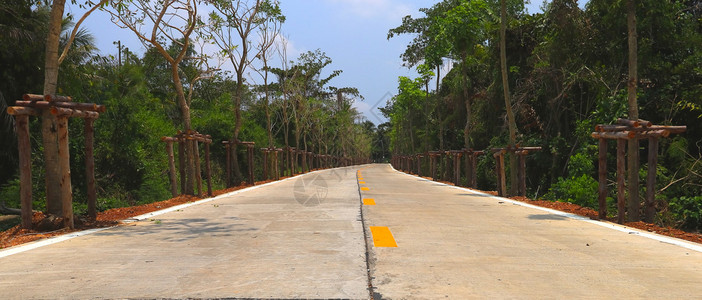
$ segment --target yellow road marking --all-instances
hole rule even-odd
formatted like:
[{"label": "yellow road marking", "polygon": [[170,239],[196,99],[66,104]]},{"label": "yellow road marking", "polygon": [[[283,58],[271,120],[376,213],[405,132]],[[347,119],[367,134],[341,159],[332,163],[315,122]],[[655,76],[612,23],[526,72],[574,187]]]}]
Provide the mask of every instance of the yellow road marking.
[{"label": "yellow road marking", "polygon": [[361,187],[361,190],[364,191],[369,191],[369,188],[367,187]]},{"label": "yellow road marking", "polygon": [[363,204],[366,205],[376,205],[376,204],[373,198],[364,198],[363,200]]},{"label": "yellow road marking", "polygon": [[365,181],[359,181],[359,184],[365,184]]},{"label": "yellow road marking", "polygon": [[371,231],[374,244],[375,247],[397,247],[397,244],[391,232],[388,227],[380,226],[370,226]]}]

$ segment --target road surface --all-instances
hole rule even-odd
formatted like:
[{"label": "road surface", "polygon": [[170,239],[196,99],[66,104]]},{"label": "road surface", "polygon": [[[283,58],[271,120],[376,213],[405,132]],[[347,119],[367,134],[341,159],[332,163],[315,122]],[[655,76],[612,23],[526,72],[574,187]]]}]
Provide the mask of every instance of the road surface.
[{"label": "road surface", "polygon": [[646,237],[647,233],[607,223],[583,220],[517,204],[511,201],[437,183],[398,172],[385,163],[320,171],[201,202],[124,225],[58,242],[24,251],[17,248],[0,251],[0,294],[2,299],[188,298],[323,299],[458,299],[481,298],[702,298],[702,253],[699,246],[672,239]]}]

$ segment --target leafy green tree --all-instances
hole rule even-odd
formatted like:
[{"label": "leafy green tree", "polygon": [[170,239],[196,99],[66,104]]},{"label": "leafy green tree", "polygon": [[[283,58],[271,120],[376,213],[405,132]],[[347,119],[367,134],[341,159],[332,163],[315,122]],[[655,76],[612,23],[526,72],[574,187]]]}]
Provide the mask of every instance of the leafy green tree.
[{"label": "leafy green tree", "polygon": [[[267,51],[268,47],[254,47],[252,34],[269,29],[272,22],[278,24],[285,21],[278,2],[269,0],[219,0],[211,2],[215,9],[209,15],[209,24],[207,31],[210,40],[220,49],[222,54],[233,65],[237,84],[232,94],[234,105],[235,126],[233,130],[232,141],[238,141],[240,131],[242,127],[241,106],[244,90],[246,72],[255,58],[260,58],[262,53]],[[232,162],[234,170],[234,184],[237,185],[242,179],[238,159],[235,155]],[[235,153],[238,144],[233,143]]]}]

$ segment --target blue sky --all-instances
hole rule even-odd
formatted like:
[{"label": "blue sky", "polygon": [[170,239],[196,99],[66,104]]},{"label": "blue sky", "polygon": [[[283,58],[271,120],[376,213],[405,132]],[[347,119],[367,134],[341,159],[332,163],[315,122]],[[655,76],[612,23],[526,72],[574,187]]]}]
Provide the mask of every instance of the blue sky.
[{"label": "blue sky", "polygon": [[[288,59],[296,58],[300,53],[320,49],[334,61],[326,71],[343,70],[342,74],[329,83],[334,87],[357,87],[364,98],[355,100],[355,105],[365,118],[377,124],[386,121],[377,108],[385,106],[385,102],[397,92],[397,76],[416,77],[416,72],[403,67],[400,55],[411,40],[412,36],[399,36],[387,41],[386,37],[389,29],[400,25],[402,17],[406,15],[420,16],[419,8],[431,6],[438,1],[398,0],[281,0],[282,10],[287,19],[283,27],[283,33],[288,39]],[[103,55],[117,54],[117,47],[112,43],[119,40],[133,51],[143,54],[144,48],[132,33],[111,23],[109,15],[103,12],[97,11],[86,20],[84,26],[95,36],[98,47]],[[531,13],[540,11],[542,0],[533,0],[526,8]],[[82,12],[76,7],[68,7],[67,11],[79,16]],[[252,75],[250,80],[258,80],[257,76]]]}]

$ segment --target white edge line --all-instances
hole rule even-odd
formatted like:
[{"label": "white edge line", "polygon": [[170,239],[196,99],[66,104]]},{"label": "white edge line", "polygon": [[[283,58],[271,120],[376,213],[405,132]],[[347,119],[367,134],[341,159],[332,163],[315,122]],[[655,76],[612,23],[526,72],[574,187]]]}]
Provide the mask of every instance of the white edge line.
[{"label": "white edge line", "polygon": [[[633,234],[665,243],[674,245],[702,253],[702,246],[677,238],[669,237],[654,233],[647,232],[634,228],[605,221],[595,220],[574,214],[534,205],[477,191],[471,189],[429,180],[419,177],[420,178],[435,183],[476,194],[487,196],[487,197],[521,206],[535,209],[576,220],[582,221],[629,234]],[[392,170],[401,174],[414,177],[418,177],[414,175],[408,174],[397,170],[389,164]]]},{"label": "white edge line", "polygon": [[[145,214],[133,217],[122,221],[122,223],[129,223],[144,220],[149,218],[192,206],[210,202],[222,198],[227,197],[266,186],[284,182],[289,180],[327,170],[336,169],[332,168],[330,169],[318,170],[275,181],[238,190],[227,193],[211,198],[204,199],[171,207]],[[75,232],[48,238],[33,242],[28,243],[14,247],[10,247],[5,250],[0,250],[0,258],[2,258],[50,245],[58,243],[78,237],[96,233],[105,230],[117,227],[119,226],[112,226],[110,227],[98,228]]]}]

